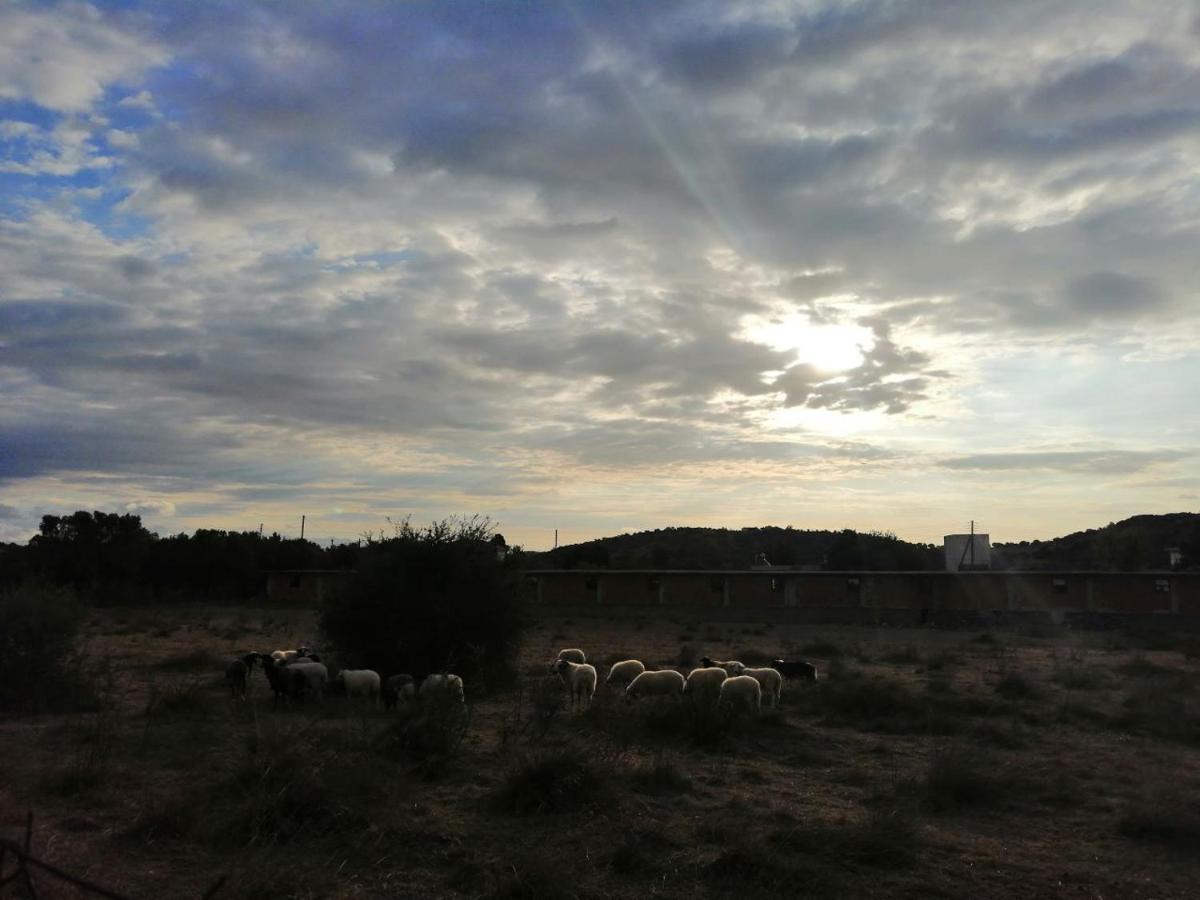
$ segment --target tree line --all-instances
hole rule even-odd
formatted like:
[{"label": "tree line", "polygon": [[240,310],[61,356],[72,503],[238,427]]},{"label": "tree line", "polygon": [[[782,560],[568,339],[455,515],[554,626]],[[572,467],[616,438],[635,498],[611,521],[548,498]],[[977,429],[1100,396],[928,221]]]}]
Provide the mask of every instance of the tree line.
[{"label": "tree line", "polygon": [[241,603],[262,593],[264,571],[275,569],[354,569],[361,549],[356,543],[323,547],[311,541],[272,534],[204,529],[162,537],[146,528],[138,515],[81,510],[69,515],[43,515],[37,532],[26,545],[0,544],[0,587],[34,579],[74,589],[79,595],[97,603],[186,600]]}]

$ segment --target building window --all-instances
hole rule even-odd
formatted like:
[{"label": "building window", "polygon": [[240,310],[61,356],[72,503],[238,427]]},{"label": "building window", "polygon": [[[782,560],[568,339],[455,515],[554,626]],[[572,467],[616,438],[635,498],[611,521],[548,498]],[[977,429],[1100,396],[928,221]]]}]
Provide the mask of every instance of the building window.
[{"label": "building window", "polygon": [[1054,578],[1052,581],[1052,589],[1055,594],[1064,594],[1068,592],[1068,583],[1066,578]]},{"label": "building window", "polygon": [[1156,579],[1154,583],[1154,592],[1170,593],[1170,583],[1168,579]]}]

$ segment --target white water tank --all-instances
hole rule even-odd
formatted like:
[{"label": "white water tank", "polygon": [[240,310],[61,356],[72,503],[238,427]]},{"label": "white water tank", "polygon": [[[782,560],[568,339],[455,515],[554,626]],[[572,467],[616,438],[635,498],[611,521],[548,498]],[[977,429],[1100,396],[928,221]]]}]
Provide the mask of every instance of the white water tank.
[{"label": "white water tank", "polygon": [[990,570],[990,540],[988,534],[974,533],[976,534],[954,534],[944,536],[945,570],[950,571]]}]

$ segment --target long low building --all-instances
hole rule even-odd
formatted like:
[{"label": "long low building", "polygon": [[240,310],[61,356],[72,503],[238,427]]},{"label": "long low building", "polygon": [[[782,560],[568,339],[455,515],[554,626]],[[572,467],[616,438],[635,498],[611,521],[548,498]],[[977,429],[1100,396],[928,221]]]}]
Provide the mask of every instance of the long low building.
[{"label": "long low building", "polygon": [[779,621],[882,622],[891,624],[960,623],[1034,619],[1101,624],[1114,618],[1200,618],[1200,572],[908,572],[804,571],[774,567],[748,570],[535,570],[525,572],[528,595],[541,606],[581,612],[598,608],[640,610],[657,607],[705,611],[708,619],[763,618]]}]

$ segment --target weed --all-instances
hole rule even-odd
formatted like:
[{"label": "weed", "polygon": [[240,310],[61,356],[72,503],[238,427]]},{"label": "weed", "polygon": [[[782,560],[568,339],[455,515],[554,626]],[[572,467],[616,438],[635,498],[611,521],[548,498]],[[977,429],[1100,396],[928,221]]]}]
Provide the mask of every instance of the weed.
[{"label": "weed", "polygon": [[1170,740],[1193,744],[1200,744],[1200,707],[1193,696],[1182,692],[1167,690],[1154,681],[1146,681],[1132,687],[1124,701],[1122,714],[1116,719],[1119,725],[1128,730]]},{"label": "weed", "polygon": [[1031,680],[1021,673],[1014,670],[1007,670],[994,686],[996,693],[1008,700],[1019,700],[1033,698],[1037,692]]},{"label": "weed", "polygon": [[1054,668],[1051,678],[1056,684],[1071,690],[1103,690],[1112,686],[1112,676],[1105,670],[1092,666],[1070,663],[1059,663]]},{"label": "weed", "polygon": [[194,650],[184,653],[176,654],[165,658],[153,664],[149,668],[161,671],[172,672],[212,671],[223,671],[225,660],[205,650]]},{"label": "weed", "polygon": [[992,806],[999,802],[1006,790],[1003,777],[990,761],[982,759],[979,754],[962,747],[942,749],[935,753],[920,787],[921,798],[932,811],[942,813],[965,809]]},{"label": "weed", "polygon": [[825,659],[833,659],[840,658],[843,654],[842,648],[835,644],[825,639],[817,639],[799,647],[800,654],[807,656],[813,656]]},{"label": "weed", "polygon": [[884,662],[896,664],[915,664],[921,661],[920,653],[916,645],[910,643],[901,648],[895,649],[884,654],[881,658]]},{"label": "weed", "polygon": [[908,867],[916,863],[922,842],[921,834],[914,811],[904,805],[871,810],[861,819],[835,824],[807,824],[771,834],[770,841],[774,845],[792,852],[818,853],[835,863],[841,861],[890,869]]},{"label": "weed", "polygon": [[1117,829],[1120,834],[1138,840],[1157,843],[1180,849],[1193,851],[1200,846],[1200,806],[1191,798],[1181,794],[1176,786],[1163,784],[1153,787],[1145,793],[1139,795],[1127,804],[1118,818]]},{"label": "weed", "polygon": [[552,750],[519,755],[509,767],[498,790],[492,795],[492,806],[496,811],[518,815],[572,811],[594,804],[604,795],[605,775],[588,754],[571,746]]},{"label": "weed", "polygon": [[692,789],[692,780],[669,756],[666,752],[660,749],[656,752],[652,761],[639,763],[633,769],[629,778],[639,792],[654,794],[676,794],[688,792]]}]

